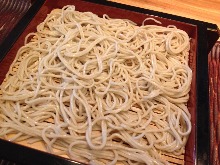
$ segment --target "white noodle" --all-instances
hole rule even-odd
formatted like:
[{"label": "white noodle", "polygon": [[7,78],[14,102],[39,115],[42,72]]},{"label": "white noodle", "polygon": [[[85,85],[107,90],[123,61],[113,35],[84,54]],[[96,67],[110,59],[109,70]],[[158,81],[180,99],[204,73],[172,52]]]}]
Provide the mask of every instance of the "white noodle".
[{"label": "white noodle", "polygon": [[187,33],[172,26],[166,27],[151,25],[136,26],[131,20],[112,19],[105,15],[101,18],[90,12],[79,12],[75,10],[75,6],[65,6],[64,8],[53,10],[42,23],[38,25],[36,33],[31,33],[26,37],[24,46],[20,48],[1,87],[0,104],[0,137],[13,141],[27,140],[31,142],[42,141],[49,152],[57,154],[65,154],[73,159],[92,164],[168,164],[167,160],[162,160],[160,153],[182,154],[191,130],[190,114],[187,107],[192,76],[192,72],[188,65],[188,60],[190,43]]}]

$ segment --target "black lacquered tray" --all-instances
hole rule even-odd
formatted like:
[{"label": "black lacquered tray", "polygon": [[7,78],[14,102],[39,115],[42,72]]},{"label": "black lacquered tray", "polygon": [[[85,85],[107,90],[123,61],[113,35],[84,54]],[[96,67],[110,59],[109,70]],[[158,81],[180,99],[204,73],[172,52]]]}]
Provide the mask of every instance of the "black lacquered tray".
[{"label": "black lacquered tray", "polygon": [[[160,21],[165,26],[172,24],[186,31],[192,39],[191,64],[190,64],[194,74],[191,93],[190,92],[191,98],[189,102],[189,106],[192,118],[193,129],[186,147],[185,164],[209,164],[210,149],[209,118],[209,99],[208,90],[209,86],[208,81],[208,53],[211,49],[219,36],[216,25],[204,22],[168,14],[120,4],[106,1],[97,1],[93,0],[87,1],[74,0],[76,1],[66,0],[62,1],[56,0],[38,0],[33,2],[31,7],[3,42],[0,47],[1,55],[1,60],[0,65],[1,69],[0,76],[0,80],[2,81],[10,65],[14,58],[19,47],[23,46],[24,37],[30,32],[34,31],[37,25],[44,20],[46,16],[53,8],[57,8],[69,4],[75,5],[77,10],[82,11],[90,11],[99,15],[106,14],[112,17],[119,18],[126,18],[130,19],[138,24],[140,24],[147,15],[155,18]],[[0,147],[1,145],[0,156],[2,159],[11,161],[20,164],[80,164],[68,159],[53,155],[41,151],[2,140],[0,140]]]}]

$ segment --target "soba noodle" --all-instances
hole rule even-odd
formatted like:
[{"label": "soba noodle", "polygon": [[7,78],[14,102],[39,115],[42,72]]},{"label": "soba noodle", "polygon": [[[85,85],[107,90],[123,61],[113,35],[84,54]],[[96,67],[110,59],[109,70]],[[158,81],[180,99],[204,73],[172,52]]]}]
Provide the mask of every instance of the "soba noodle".
[{"label": "soba noodle", "polygon": [[120,19],[113,19],[105,15],[101,18],[90,12],[79,12],[75,10],[75,6],[66,6],[61,9],[56,9],[51,12],[42,23],[37,26],[37,32],[31,33],[26,37],[24,46],[20,48],[1,87],[0,104],[0,137],[12,141],[27,141],[31,143],[42,141],[48,152],[61,155],[67,155],[72,159],[91,164],[169,164],[160,157],[160,153],[171,153],[177,155],[182,154],[191,130],[190,114],[187,107],[192,76],[192,72],[188,65],[188,60],[190,44],[187,33],[172,26],[165,27],[153,25],[136,26],[132,21]]}]

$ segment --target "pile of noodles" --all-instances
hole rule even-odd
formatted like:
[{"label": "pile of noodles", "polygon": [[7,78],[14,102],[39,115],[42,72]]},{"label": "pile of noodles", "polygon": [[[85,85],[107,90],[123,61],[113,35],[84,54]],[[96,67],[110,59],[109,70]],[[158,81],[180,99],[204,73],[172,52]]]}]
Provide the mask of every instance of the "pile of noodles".
[{"label": "pile of noodles", "polygon": [[187,107],[192,76],[192,72],[188,65],[188,60],[190,44],[188,35],[183,31],[173,26],[165,27],[150,25],[138,26],[128,20],[112,19],[105,15],[101,18],[90,12],[79,12],[75,10],[75,6],[65,6],[64,8],[53,10],[42,23],[37,26],[37,32],[29,34],[26,38],[25,45],[20,48],[1,87],[0,102],[0,138],[18,142],[26,140],[28,143],[43,142],[47,151],[54,154],[67,155],[72,159],[91,164],[165,164],[169,163],[160,157],[161,153],[171,153],[177,155],[182,154],[191,130],[190,114]]}]

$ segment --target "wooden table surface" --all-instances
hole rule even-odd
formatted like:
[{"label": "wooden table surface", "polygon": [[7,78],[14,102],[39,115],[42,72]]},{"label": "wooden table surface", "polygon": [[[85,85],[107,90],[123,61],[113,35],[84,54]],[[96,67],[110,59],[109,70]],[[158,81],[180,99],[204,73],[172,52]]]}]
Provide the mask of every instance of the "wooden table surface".
[{"label": "wooden table surface", "polygon": [[216,24],[220,29],[220,0],[109,0],[111,1],[119,3],[126,4],[133,6],[135,6],[148,9],[167,13],[194,19],[212,23]]}]

